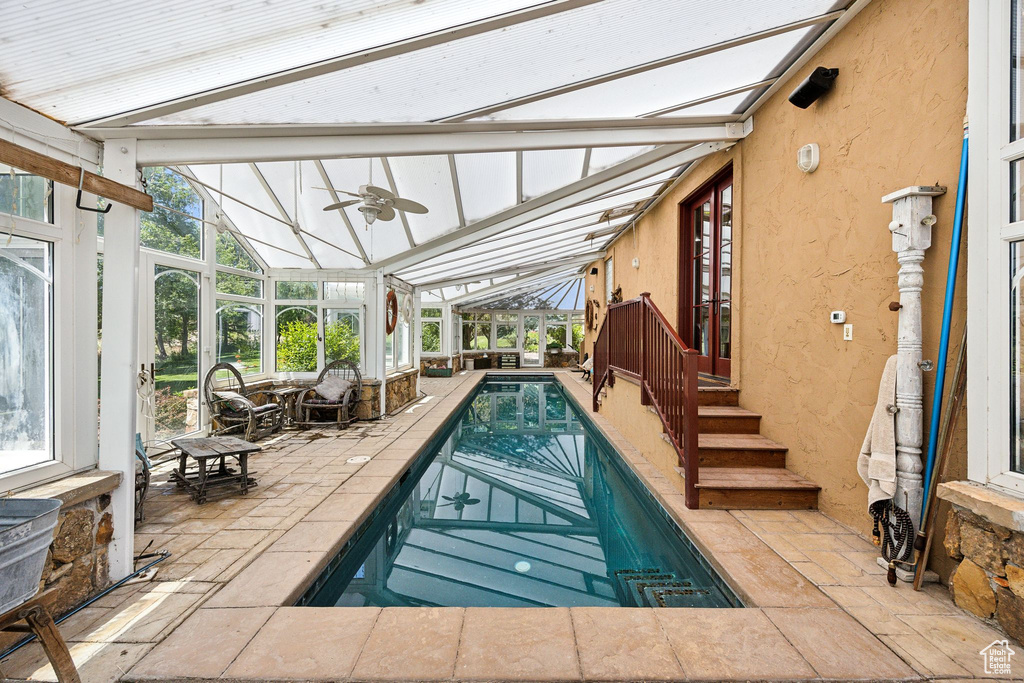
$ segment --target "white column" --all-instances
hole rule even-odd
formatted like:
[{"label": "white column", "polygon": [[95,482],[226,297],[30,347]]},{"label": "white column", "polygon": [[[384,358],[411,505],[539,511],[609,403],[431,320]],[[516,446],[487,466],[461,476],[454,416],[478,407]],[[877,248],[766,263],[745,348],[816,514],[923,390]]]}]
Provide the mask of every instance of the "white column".
[{"label": "white column", "polygon": [[923,417],[922,333],[921,293],[924,281],[923,262],[926,250],[931,244],[931,235],[935,217],[932,213],[932,197],[945,193],[944,187],[912,186],[887,195],[881,201],[893,204],[893,219],[889,226],[892,236],[892,250],[896,252],[899,265],[898,282],[900,301],[897,342],[896,416],[895,421],[897,484],[894,502],[909,512],[916,528],[921,513],[923,498],[922,477]]},{"label": "white column", "polygon": [[[103,348],[101,366],[101,401],[99,467],[104,470],[122,472],[122,480],[112,499],[114,533],[109,549],[110,578],[116,581],[133,572],[134,534],[134,497],[137,355],[139,234],[137,210],[115,202],[104,223]],[[136,140],[108,140],[104,146],[103,176],[132,187],[136,187]]]}]

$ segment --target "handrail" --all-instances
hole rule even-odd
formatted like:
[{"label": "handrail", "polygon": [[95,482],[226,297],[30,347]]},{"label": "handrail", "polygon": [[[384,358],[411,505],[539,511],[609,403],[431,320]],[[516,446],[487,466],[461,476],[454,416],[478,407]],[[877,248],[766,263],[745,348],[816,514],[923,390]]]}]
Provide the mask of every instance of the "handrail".
[{"label": "handrail", "polygon": [[610,304],[594,345],[593,390],[593,410],[599,410],[598,394],[605,385],[614,386],[615,375],[620,374],[638,380],[641,387],[641,405],[652,405],[662,423],[669,441],[675,449],[685,477],[685,501],[688,508],[698,508],[698,384],[697,351],[687,347],[646,292],[634,299]]}]

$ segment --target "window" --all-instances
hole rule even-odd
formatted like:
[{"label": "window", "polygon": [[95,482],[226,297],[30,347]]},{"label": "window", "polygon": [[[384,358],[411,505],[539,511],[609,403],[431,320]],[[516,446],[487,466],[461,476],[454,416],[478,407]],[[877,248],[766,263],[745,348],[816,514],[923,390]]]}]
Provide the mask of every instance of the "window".
[{"label": "window", "polygon": [[182,176],[166,168],[147,168],[142,171],[147,190],[154,198],[154,210],[149,213],[141,212],[140,242],[142,246],[177,255],[198,259],[202,258],[202,229],[203,201]]},{"label": "window", "polygon": [[[218,299],[216,303],[216,358],[218,363],[231,363],[243,375],[259,374],[263,372],[262,357],[263,304],[245,303]],[[228,378],[228,372],[224,371],[221,378]]]},{"label": "window", "polygon": [[347,360],[357,365],[361,364],[361,308],[325,308],[323,312],[324,324],[324,340],[325,362],[329,364],[336,360]]},{"label": "window", "polygon": [[397,350],[397,367],[401,367],[410,365],[412,361],[411,354],[411,324],[400,320],[395,331]]},{"label": "window", "polygon": [[53,250],[50,242],[14,235],[5,237],[0,244],[0,309],[4,312],[0,322],[0,474],[4,474],[54,459],[53,355],[54,343],[53,318]]},{"label": "window", "polygon": [[218,271],[216,277],[216,291],[220,294],[224,294],[259,298],[263,298],[263,281],[260,279],[248,277],[232,273],[227,273]]},{"label": "window", "polygon": [[582,353],[581,348],[584,340],[585,330],[584,318],[583,314],[573,314],[572,321],[572,348]]},{"label": "window", "polygon": [[317,306],[301,305],[278,305],[276,311],[276,370],[283,372],[315,372],[317,368]]},{"label": "window", "polygon": [[548,350],[559,349],[565,348],[567,339],[567,332],[568,314],[548,314],[545,321],[546,329],[546,344]]},{"label": "window", "polygon": [[614,266],[613,257],[610,257],[605,260],[605,287],[606,301],[609,302],[612,300],[612,294],[614,290]]},{"label": "window", "polygon": [[434,307],[421,308],[420,337],[420,352],[429,354],[433,353],[438,354],[442,352],[441,338],[442,332],[442,309]]},{"label": "window", "polygon": [[276,284],[275,294],[277,299],[282,300],[317,300],[318,286],[316,281],[278,281]]},{"label": "window", "polygon": [[518,328],[518,314],[496,314],[497,323],[496,330],[496,347],[499,349],[514,349],[519,347]]},{"label": "window", "polygon": [[47,223],[53,223],[53,187],[52,182],[41,177],[19,171],[12,167],[0,164],[0,212]]},{"label": "window", "polygon": [[462,318],[462,350],[486,350],[490,348],[491,320],[491,315],[486,313],[463,313]]},{"label": "window", "polygon": [[329,282],[323,282],[324,300],[339,300],[360,301],[364,300],[364,286],[363,282]]},{"label": "window", "polygon": [[216,238],[216,265],[243,270],[259,274],[263,273],[262,269],[233,234],[226,232],[218,232]]}]

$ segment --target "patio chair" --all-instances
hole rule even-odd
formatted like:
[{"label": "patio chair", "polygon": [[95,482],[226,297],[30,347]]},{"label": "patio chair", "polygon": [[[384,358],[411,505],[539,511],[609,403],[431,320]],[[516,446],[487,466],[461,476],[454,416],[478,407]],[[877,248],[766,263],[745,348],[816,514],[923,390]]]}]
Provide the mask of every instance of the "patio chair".
[{"label": "patio chair", "polygon": [[[211,435],[222,435],[230,433],[242,433],[246,441],[254,441],[282,429],[284,412],[274,392],[258,390],[252,391],[247,389],[241,375],[233,365],[228,363],[219,363],[211,368],[204,381],[204,398],[210,410],[211,424]],[[216,380],[217,373],[225,370],[228,374],[227,379],[219,384]]]},{"label": "patio chair", "polygon": [[[362,388],[361,377],[357,365],[347,360],[336,360],[327,365],[319,375],[316,386],[308,390],[299,397],[297,404],[298,424],[305,426],[312,426],[335,423],[341,429],[356,420],[355,408],[362,396]],[[313,420],[314,416],[329,412],[333,413],[334,420]]]}]

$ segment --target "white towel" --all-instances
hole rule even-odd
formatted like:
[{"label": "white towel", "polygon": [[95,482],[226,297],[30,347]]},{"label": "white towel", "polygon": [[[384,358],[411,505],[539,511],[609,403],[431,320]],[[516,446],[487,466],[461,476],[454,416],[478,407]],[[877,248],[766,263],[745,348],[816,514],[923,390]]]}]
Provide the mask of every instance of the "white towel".
[{"label": "white towel", "polygon": [[868,502],[869,507],[877,501],[891,499],[895,493],[897,480],[895,426],[895,405],[897,362],[897,356],[893,355],[887,360],[881,380],[877,400],[867,432],[857,462],[858,473],[869,487]]}]

